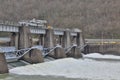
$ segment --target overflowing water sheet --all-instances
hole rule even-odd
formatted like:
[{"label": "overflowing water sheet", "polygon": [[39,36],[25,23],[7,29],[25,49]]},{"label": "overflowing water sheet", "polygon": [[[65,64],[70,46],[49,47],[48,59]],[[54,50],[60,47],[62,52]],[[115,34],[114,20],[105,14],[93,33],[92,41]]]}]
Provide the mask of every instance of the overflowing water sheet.
[{"label": "overflowing water sheet", "polygon": [[98,59],[96,58],[103,59],[108,59],[111,60],[109,59],[114,60],[120,60],[120,56],[112,55],[104,55],[97,53],[90,53],[92,54],[83,55],[85,59],[86,58],[93,58]]},{"label": "overflowing water sheet", "polygon": [[[23,75],[37,75],[48,76],[46,75],[53,76],[62,76],[72,78],[82,78],[94,80],[98,79],[101,80],[120,80],[120,68],[119,70],[120,66],[120,62],[114,62],[102,61],[98,61],[84,58],[82,59],[66,58],[62,59],[60,59],[53,61],[41,63],[37,64],[29,65],[21,67],[18,67],[10,70],[10,73],[14,74]],[[110,57],[108,58],[114,57],[114,59],[118,59],[119,58],[120,60],[120,57],[119,56],[107,55],[101,55],[97,53],[92,54],[84,55],[84,57],[89,57],[87,56],[92,57],[102,58],[106,58]]]}]

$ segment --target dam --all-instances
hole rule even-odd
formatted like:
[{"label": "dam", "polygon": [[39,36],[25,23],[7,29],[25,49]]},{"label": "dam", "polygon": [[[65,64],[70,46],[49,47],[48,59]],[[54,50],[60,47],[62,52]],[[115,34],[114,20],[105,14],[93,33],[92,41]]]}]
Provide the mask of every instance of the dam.
[{"label": "dam", "polygon": [[[10,68],[11,69],[20,66],[22,66],[32,64],[45,62],[52,61],[63,58],[71,57],[79,59],[79,58],[83,58],[84,53],[85,54],[92,53],[99,53],[103,54],[112,52],[112,55],[114,51],[118,51],[118,53],[115,52],[115,55],[119,55],[119,51],[117,50],[120,46],[119,44],[119,40],[112,40],[112,43],[110,42],[111,41],[110,39],[103,40],[99,39],[84,39],[83,36],[82,31],[79,29],[71,29],[65,28],[67,29],[59,28],[55,28],[51,26],[48,26],[47,21],[45,20],[28,20],[26,21],[21,21],[17,23],[13,23],[7,22],[3,23],[2,21],[0,24],[0,30],[1,34],[3,32],[8,34],[8,36],[6,37],[0,37],[0,58],[1,56],[0,63],[1,67],[0,68],[0,73],[8,73]],[[113,43],[113,41],[115,41],[115,43]],[[105,41],[110,41],[108,42],[107,42]],[[2,68],[3,66],[4,68],[4,69]]]},{"label": "dam", "polygon": [[[82,37],[82,31],[78,29],[71,29],[53,28],[52,26],[48,26],[47,21],[43,20],[31,20],[27,21],[21,21],[17,23],[13,23],[7,22],[3,23],[2,21],[0,24],[0,32],[8,33],[9,34],[8,39],[7,37],[5,41],[4,38],[1,38],[2,41],[0,42],[2,43],[0,48],[1,60],[0,59],[1,63],[0,64],[2,65],[0,69],[0,72],[3,73],[8,72],[8,68],[7,67],[11,68],[16,65],[14,65],[15,61],[17,64],[24,64],[22,65],[29,64],[40,63],[42,62],[56,59],[69,57],[80,58],[82,57],[81,51],[80,51],[84,45],[84,40]],[[2,66],[5,66],[5,68],[3,71]],[[43,59],[46,58],[45,60]],[[8,67],[7,65],[8,63]],[[13,66],[11,66],[12,64]],[[34,39],[35,38],[37,39]]]}]

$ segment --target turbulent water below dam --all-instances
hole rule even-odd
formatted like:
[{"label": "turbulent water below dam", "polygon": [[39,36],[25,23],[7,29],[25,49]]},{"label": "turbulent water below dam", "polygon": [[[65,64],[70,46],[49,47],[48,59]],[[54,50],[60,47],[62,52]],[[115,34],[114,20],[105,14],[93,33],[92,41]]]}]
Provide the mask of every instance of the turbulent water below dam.
[{"label": "turbulent water below dam", "polygon": [[92,53],[94,54],[83,55],[85,56],[81,59],[68,58],[60,59],[53,61],[46,62],[37,64],[30,65],[19,67],[14,68],[9,70],[10,73],[8,74],[0,75],[0,80],[120,80],[120,62],[120,56],[107,55],[103,55],[96,53]]}]

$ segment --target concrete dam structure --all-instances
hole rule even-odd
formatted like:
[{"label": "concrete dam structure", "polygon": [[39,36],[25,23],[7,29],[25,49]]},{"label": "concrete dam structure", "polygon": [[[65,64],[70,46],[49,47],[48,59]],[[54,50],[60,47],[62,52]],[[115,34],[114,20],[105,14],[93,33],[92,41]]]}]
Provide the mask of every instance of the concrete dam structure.
[{"label": "concrete dam structure", "polygon": [[[29,21],[22,21],[17,24],[9,23],[1,23],[0,26],[0,32],[3,32],[11,34],[9,35],[10,40],[7,44],[7,46],[2,46],[0,49],[0,58],[1,56],[0,63],[0,73],[6,73],[8,72],[8,68],[7,63],[15,62],[16,61],[23,60],[28,63],[32,64],[35,63],[39,63],[44,62],[44,58],[49,56],[55,59],[64,58],[68,57],[81,58],[82,57],[81,50],[83,46],[84,48],[84,42],[82,34],[82,31],[78,29],[72,29],[74,30],[66,29],[54,28],[50,26],[48,26],[47,21],[43,20],[33,20]],[[34,36],[36,39],[37,37],[36,41],[33,41]],[[4,67],[5,69],[1,68]]]},{"label": "concrete dam structure", "polygon": [[[100,40],[94,39],[88,39],[87,38],[88,42],[85,42],[86,39],[84,40],[82,32],[80,29],[70,29],[56,28],[49,26],[48,25],[47,21],[43,20],[38,20],[32,19],[34,20],[26,21],[22,21],[16,24],[17,23],[13,23],[5,22],[0,23],[0,32],[3,33],[8,33],[8,34],[7,38],[2,38],[2,36],[0,36],[0,74],[7,73],[8,73],[10,68],[16,67],[22,65],[32,64],[37,63],[41,63],[45,61],[53,60],[63,58],[69,57],[78,58],[82,58],[83,54],[94,53],[109,54],[107,53],[114,55],[120,55],[120,51],[119,50],[120,46],[118,42],[120,42],[118,40],[114,40],[118,43],[106,43],[106,41],[104,38],[105,42],[102,42]],[[109,41],[111,40],[109,39],[108,39]],[[112,40],[113,42],[113,39]]]}]

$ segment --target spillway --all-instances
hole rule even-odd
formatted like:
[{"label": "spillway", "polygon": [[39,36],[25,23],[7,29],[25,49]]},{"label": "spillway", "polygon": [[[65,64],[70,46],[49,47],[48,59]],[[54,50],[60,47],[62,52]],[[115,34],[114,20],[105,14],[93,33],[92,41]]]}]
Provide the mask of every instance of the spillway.
[{"label": "spillway", "polygon": [[[10,70],[11,75],[12,74],[23,75],[34,75],[51,76],[62,76],[72,78],[79,78],[88,79],[92,79],[97,80],[95,79],[105,80],[109,80],[113,79],[118,80],[120,79],[119,75],[120,73],[120,68],[119,70],[120,64],[120,62],[99,61],[89,59],[83,58],[85,59],[78,59],[70,58],[66,58],[64,59],[60,59],[56,60],[43,63],[36,64],[24,66],[22,67],[17,67],[13,69]],[[114,59],[116,59],[115,57]]]}]

